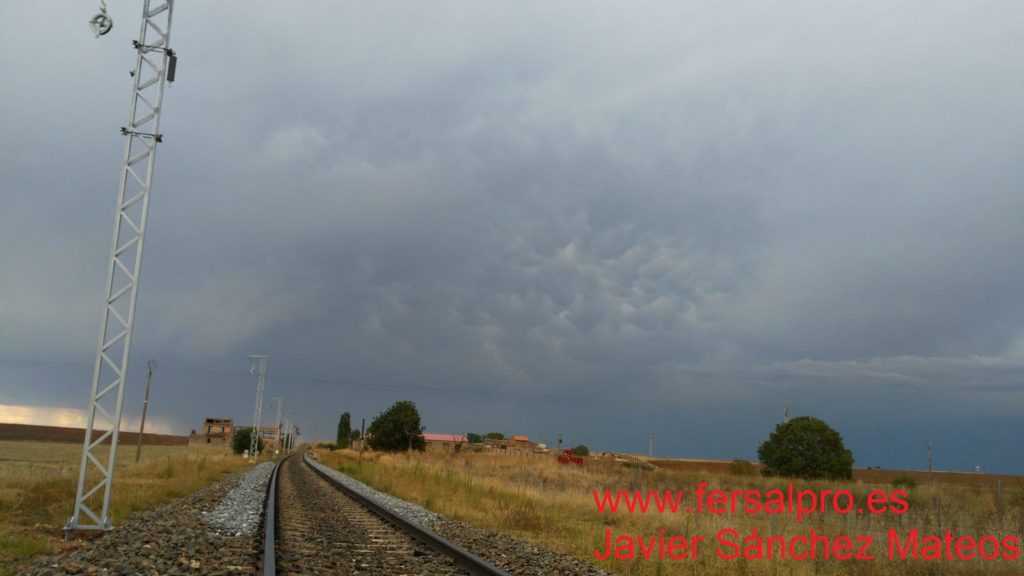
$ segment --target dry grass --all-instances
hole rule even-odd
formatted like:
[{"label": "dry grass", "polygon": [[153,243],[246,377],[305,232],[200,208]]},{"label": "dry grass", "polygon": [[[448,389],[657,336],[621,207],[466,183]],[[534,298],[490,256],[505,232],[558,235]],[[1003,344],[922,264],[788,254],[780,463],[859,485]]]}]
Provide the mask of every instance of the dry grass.
[{"label": "dry grass", "polygon": [[[23,441],[0,441],[0,574],[15,573],[21,563],[34,557],[75,546],[63,542],[62,528],[72,513],[82,448],[81,444]],[[133,512],[151,507],[187,494],[246,466],[241,458],[223,448],[176,446],[144,446],[140,463],[134,464],[135,446],[121,445],[118,450],[110,512],[114,522],[118,523]]]},{"label": "dry grass", "polygon": [[[517,457],[472,453],[449,456],[427,454],[401,455],[367,455],[359,466],[356,453],[347,451],[317,451],[321,460],[377,488],[418,503],[436,512],[528,540],[594,562],[605,570],[623,575],[702,574],[799,575],[894,574],[916,575],[1024,574],[1024,558],[1011,561],[891,561],[887,559],[887,531],[893,527],[903,536],[913,527],[930,534],[937,532],[936,494],[941,498],[942,529],[979,538],[988,535],[1020,537],[1024,529],[1024,486],[1019,478],[1010,483],[1004,479],[998,494],[993,486],[963,485],[918,486],[909,494],[910,511],[902,517],[828,513],[798,521],[792,516],[749,516],[741,513],[716,516],[705,514],[599,514],[591,496],[594,489],[684,490],[689,492],[701,482],[708,482],[713,490],[785,488],[787,481],[757,477],[628,468],[616,463],[591,461],[583,468],[558,464],[553,458]],[[716,557],[714,536],[723,528],[734,528],[744,535],[756,528],[761,536],[806,534],[811,528],[830,535],[873,536],[875,560],[870,561],[726,560]],[[670,535],[705,536],[696,560],[594,560],[594,549],[604,549],[605,528],[617,535],[653,536],[663,529]],[[849,490],[863,503],[870,489],[895,490],[891,484],[800,482],[798,488]]]}]

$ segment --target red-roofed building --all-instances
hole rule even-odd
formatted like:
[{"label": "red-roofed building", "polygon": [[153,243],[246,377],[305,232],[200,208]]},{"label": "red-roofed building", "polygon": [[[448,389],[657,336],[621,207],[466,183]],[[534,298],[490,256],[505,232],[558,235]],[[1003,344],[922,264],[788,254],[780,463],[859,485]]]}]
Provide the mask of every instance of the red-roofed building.
[{"label": "red-roofed building", "polygon": [[467,435],[461,434],[431,433],[425,432],[423,434],[426,446],[426,451],[431,452],[439,452],[448,453],[460,450],[462,446],[468,443]]}]

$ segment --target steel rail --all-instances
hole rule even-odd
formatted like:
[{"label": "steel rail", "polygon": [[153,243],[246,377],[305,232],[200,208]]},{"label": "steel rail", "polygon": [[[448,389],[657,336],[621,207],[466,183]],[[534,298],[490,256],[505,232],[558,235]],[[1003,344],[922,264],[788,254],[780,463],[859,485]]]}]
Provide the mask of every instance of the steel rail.
[{"label": "steel rail", "polygon": [[509,573],[493,565],[486,560],[447,540],[431,530],[409,520],[342,484],[311,464],[304,455],[303,461],[316,473],[337,488],[347,496],[358,502],[388,523],[405,532],[413,538],[450,557],[461,567],[465,569],[474,576],[511,576]]},{"label": "steel rail", "polygon": [[286,457],[276,464],[271,476],[266,499],[263,528],[264,532],[263,547],[256,571],[259,576],[276,576],[275,538],[276,524],[276,483],[279,470]]}]

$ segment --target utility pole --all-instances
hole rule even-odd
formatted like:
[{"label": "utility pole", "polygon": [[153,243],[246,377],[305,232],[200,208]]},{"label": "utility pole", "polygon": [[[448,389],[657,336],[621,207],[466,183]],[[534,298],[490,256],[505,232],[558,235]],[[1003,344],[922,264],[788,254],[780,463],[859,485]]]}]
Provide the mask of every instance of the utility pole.
[{"label": "utility pole", "polygon": [[148,372],[144,403],[140,425],[136,456],[135,457],[135,461],[137,464],[140,460],[143,438],[145,421],[148,408],[150,388],[153,372],[156,367],[156,361],[151,359],[147,361]]},{"label": "utility pole", "polygon": [[649,455],[648,453],[649,458],[653,458],[653,446],[654,434],[652,433],[648,433],[649,449]]},{"label": "utility pole", "polygon": [[276,428],[275,451],[275,455],[281,452],[281,413],[282,405],[281,407],[282,400],[278,397],[274,397],[273,400],[275,400],[277,404],[277,421]]},{"label": "utility pole", "polygon": [[250,363],[250,374],[257,374],[257,392],[252,433],[250,435],[250,446],[249,453],[250,463],[254,462],[258,455],[258,451],[260,436],[260,425],[262,406],[262,398],[266,380],[266,366],[268,357],[265,355],[249,355]]},{"label": "utility pole", "polygon": [[361,465],[364,450],[366,445],[365,428],[365,418],[363,418],[361,425],[360,440],[359,463]]},{"label": "utility pole", "polygon": [[290,438],[289,429],[290,421],[290,417],[286,412],[285,424],[284,428],[285,434],[285,440],[284,438],[285,446],[284,450],[287,454],[289,450]]},{"label": "utility pole", "polygon": [[[159,128],[165,82],[173,82],[176,56],[169,46],[173,0],[143,0],[141,28],[138,39],[133,42],[136,55],[132,78],[132,93],[128,126],[121,128],[125,143],[119,181],[111,255],[106,270],[106,288],[91,386],[90,399],[73,515],[64,528],[66,539],[78,530],[112,530],[109,508],[138,290],[156,147],[162,140]],[[98,36],[111,31],[112,22],[103,9],[90,23]],[[100,434],[96,425],[107,429]]]}]

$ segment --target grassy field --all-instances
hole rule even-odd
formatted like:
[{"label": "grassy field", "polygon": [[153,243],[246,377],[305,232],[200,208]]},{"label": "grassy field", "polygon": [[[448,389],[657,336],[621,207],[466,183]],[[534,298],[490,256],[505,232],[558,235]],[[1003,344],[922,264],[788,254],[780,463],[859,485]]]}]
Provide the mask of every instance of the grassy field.
[{"label": "grassy field", "polygon": [[[913,575],[1024,574],[1024,560],[889,560],[887,535],[892,528],[903,538],[914,528],[922,536],[952,530],[955,535],[1018,537],[1024,532],[1024,478],[1002,478],[989,483],[920,485],[908,490],[906,514],[814,514],[799,521],[792,515],[749,515],[742,512],[721,514],[598,513],[593,496],[594,489],[683,490],[689,493],[701,482],[709,482],[708,490],[786,489],[788,481],[730,474],[627,467],[619,463],[590,461],[583,467],[559,464],[551,457],[516,457],[474,453],[454,455],[367,455],[360,465],[355,452],[316,450],[322,461],[371,485],[454,518],[519,537],[590,561],[613,573],[626,575],[711,574],[791,575],[900,574]],[[719,559],[715,536],[723,529],[737,529],[740,541],[756,529],[760,537],[805,535],[812,529],[830,536],[874,537],[873,560]],[[703,536],[696,559],[620,559],[594,560],[594,550],[605,550],[606,529],[611,531],[613,543],[621,535],[649,537],[658,535]],[[894,485],[854,480],[848,483],[796,482],[796,489],[849,490],[861,504],[871,490],[896,491]]]},{"label": "grassy field", "polygon": [[[1013,485],[1023,480],[1017,476],[988,474],[969,472],[936,471],[931,475],[939,484],[988,487],[999,481],[1007,485]],[[667,459],[654,459],[650,461],[661,468],[689,473],[718,475],[727,474],[731,463],[727,461]],[[854,468],[853,473],[854,480],[872,484],[889,483],[900,477],[913,479],[917,484],[925,484],[929,482],[929,473],[925,471],[866,469]],[[759,463],[752,463],[753,468],[759,471]]]},{"label": "grassy field", "polygon": [[[27,441],[0,441],[0,575],[15,574],[19,565],[37,556],[75,547],[79,544],[63,542],[62,528],[72,513],[82,446],[78,443],[66,443]],[[135,511],[148,508],[189,493],[245,466],[241,458],[230,454],[226,448],[175,446],[144,446],[140,463],[134,464],[135,444],[119,446],[111,505],[111,517],[116,524]]]},{"label": "grassy field", "polygon": [[[442,514],[503,532],[594,562],[594,550],[603,550],[607,529],[615,539],[621,534],[649,538],[665,530],[667,535],[704,536],[705,542],[695,560],[610,559],[595,564],[618,575],[649,575],[689,574],[811,575],[880,574],[947,575],[1024,573],[1024,560],[890,561],[885,558],[887,529],[938,533],[940,526],[957,534],[1001,537],[1024,534],[1024,478],[974,475],[959,483],[940,483],[936,488],[921,482],[908,495],[909,513],[894,515],[816,514],[799,522],[792,515],[598,513],[594,502],[593,490],[693,490],[700,482],[709,482],[708,489],[785,489],[785,481],[694,468],[646,470],[613,462],[588,461],[584,468],[559,464],[551,457],[510,457],[472,452],[457,455],[367,455],[360,465],[356,452],[317,450],[321,460],[378,488],[415,502]],[[0,441],[0,575],[17,573],[19,564],[38,556],[78,545],[63,542],[61,529],[72,511],[81,444],[30,441]],[[121,446],[111,512],[116,524],[131,513],[182,496],[245,466],[222,447],[144,446],[142,462],[134,465],[134,446]],[[741,538],[755,528],[761,536],[805,534],[811,528],[828,535],[872,536],[875,540],[875,561],[806,560],[724,560],[715,556],[714,536],[719,530],[736,528]],[[797,489],[850,490],[860,502],[875,488],[891,492],[892,484],[855,479],[854,483],[798,482]],[[963,479],[950,475],[949,482]]]}]

